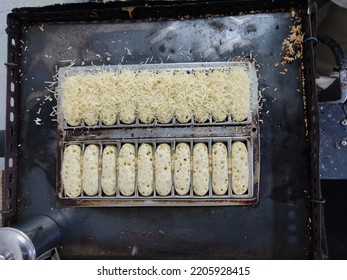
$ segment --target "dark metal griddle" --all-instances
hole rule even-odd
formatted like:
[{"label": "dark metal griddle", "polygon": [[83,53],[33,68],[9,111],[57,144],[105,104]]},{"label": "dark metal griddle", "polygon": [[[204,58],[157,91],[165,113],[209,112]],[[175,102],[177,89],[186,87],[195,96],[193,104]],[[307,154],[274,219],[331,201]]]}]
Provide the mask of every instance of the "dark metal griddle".
[{"label": "dark metal griddle", "polygon": [[[9,49],[8,70],[8,119],[6,149],[6,197],[3,201],[7,225],[22,221],[35,214],[46,214],[56,220],[62,232],[62,242],[59,252],[62,259],[79,258],[176,258],[294,259],[324,258],[324,235],[317,168],[318,160],[318,118],[314,87],[311,41],[305,45],[303,66],[297,61],[285,67],[289,70],[285,75],[280,73],[284,68],[273,66],[282,59],[280,54],[283,40],[289,33],[293,20],[289,10],[292,6],[301,13],[303,28],[309,34],[309,20],[306,14],[307,6],[299,1],[289,1],[284,4],[279,1],[166,1],[124,1],[106,4],[85,4],[16,9],[8,18]],[[47,91],[45,81],[51,81],[57,67],[69,65],[72,59],[76,65],[138,64],[151,58],[151,63],[173,63],[211,61],[222,61],[251,55],[259,66],[258,77],[263,100],[260,128],[260,174],[259,203],[253,206],[86,208],[62,207],[55,193],[57,148],[56,122],[51,121],[52,107],[57,104],[51,92]],[[35,125],[35,117],[42,118],[42,125]],[[126,48],[131,49],[132,55],[127,54]],[[136,7],[129,13],[128,6]]]}]

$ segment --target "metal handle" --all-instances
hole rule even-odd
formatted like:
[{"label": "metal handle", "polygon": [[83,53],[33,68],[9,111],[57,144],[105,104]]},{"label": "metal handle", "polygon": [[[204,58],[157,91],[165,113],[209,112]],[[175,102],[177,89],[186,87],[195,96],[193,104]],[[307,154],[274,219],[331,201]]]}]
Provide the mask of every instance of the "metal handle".
[{"label": "metal handle", "polygon": [[43,254],[60,244],[61,238],[60,234],[60,230],[58,226],[55,221],[47,216],[43,215],[38,215],[32,217],[22,224],[15,227],[25,233],[29,238],[32,242],[35,248],[36,252],[36,256],[38,257]]},{"label": "metal handle", "polygon": [[23,259],[30,259],[43,258],[52,255],[52,251],[59,246],[61,239],[60,229],[54,220],[47,216],[43,215],[36,215],[26,220],[22,223],[11,227],[4,227],[0,228],[0,260]]},{"label": "metal handle", "polygon": [[334,82],[331,86],[324,90],[320,92],[319,97],[319,102],[324,102],[342,104],[347,101],[347,59],[344,51],[341,46],[337,41],[332,38],[327,36],[322,36],[324,37],[318,38],[318,42],[327,45],[334,55],[336,63],[336,70],[339,71],[339,79]]}]

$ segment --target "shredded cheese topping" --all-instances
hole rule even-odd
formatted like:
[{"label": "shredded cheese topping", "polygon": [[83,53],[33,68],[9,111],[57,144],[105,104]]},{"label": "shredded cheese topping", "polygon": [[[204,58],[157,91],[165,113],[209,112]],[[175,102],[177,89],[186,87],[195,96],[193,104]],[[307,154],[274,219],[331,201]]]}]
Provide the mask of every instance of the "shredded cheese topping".
[{"label": "shredded cheese topping", "polygon": [[115,125],[118,116],[122,123],[130,124],[135,122],[137,116],[142,123],[152,123],[156,120],[160,123],[170,123],[174,115],[179,123],[186,123],[194,117],[196,122],[202,123],[208,120],[210,115],[215,122],[224,122],[229,114],[237,122],[247,119],[250,109],[250,79],[248,70],[240,66],[231,68],[220,68],[208,70],[161,70],[155,71],[147,70],[141,71],[121,70],[117,72],[109,72],[102,70],[96,73],[83,73],[66,77],[59,90],[62,97],[62,109],[65,120],[71,127],[81,125],[83,119],[87,126],[97,125],[100,120],[104,125]]}]

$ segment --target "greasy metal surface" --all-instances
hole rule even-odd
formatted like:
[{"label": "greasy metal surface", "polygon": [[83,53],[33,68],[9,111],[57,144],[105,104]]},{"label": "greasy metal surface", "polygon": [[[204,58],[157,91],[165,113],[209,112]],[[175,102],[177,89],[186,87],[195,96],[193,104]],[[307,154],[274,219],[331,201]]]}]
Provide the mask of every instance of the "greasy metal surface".
[{"label": "greasy metal surface", "polygon": [[[68,130],[64,131],[65,135],[63,135],[65,141],[81,141],[87,137],[88,139],[96,141],[102,139],[125,139],[148,138],[160,138],[181,137],[179,138],[188,137],[223,137],[234,136],[251,135],[255,137],[258,134],[256,126],[210,126],[206,128],[201,126],[193,127],[175,127],[174,132],[171,127],[153,127],[144,129],[142,128],[133,128],[114,130],[110,129],[100,130],[91,129],[85,130]],[[258,123],[258,119],[257,117],[252,120]]]},{"label": "greasy metal surface", "polygon": [[[301,259],[314,257],[311,245],[310,214],[307,189],[310,185],[310,178],[307,169],[309,158],[305,136],[303,101],[300,64],[287,65],[287,75],[280,74],[282,69],[273,66],[282,60],[280,54],[283,39],[289,34],[289,28],[292,22],[289,12],[246,15],[234,18],[226,17],[173,21],[153,21],[150,29],[141,29],[141,22],[94,23],[42,24],[26,24],[22,25],[21,66],[21,102],[19,171],[17,220],[21,221],[35,214],[45,213],[57,221],[62,233],[62,244],[59,250],[61,258],[206,258],[270,259]],[[55,65],[62,65],[65,59],[75,60],[78,66],[81,62],[98,64],[107,63],[107,51],[111,56],[110,64],[118,64],[125,55],[124,63],[141,63],[151,56],[157,63],[168,58],[172,45],[174,54],[172,62],[185,62],[189,59],[176,53],[179,49],[188,56],[191,46],[193,61],[225,61],[236,56],[242,56],[251,53],[259,65],[259,84],[264,100],[260,125],[261,169],[259,202],[256,206],[216,207],[80,208],[62,208],[55,194],[56,163],[57,155],[56,123],[51,121],[50,113],[57,102],[45,100],[45,95],[51,95],[45,88],[44,81],[51,80],[55,72]],[[127,56],[125,49],[127,41],[137,55]],[[238,31],[235,36],[228,41],[223,41],[235,27]],[[211,56],[200,58],[200,54],[212,48]],[[43,125],[36,125],[33,120],[39,115]],[[224,53],[220,47],[230,46]],[[200,14],[206,14],[208,10],[202,10]]]},{"label": "greasy metal surface", "polygon": [[321,140],[320,145],[320,179],[333,179],[338,180],[347,179],[347,125],[346,116],[342,108],[341,104],[331,104],[319,103],[320,133]]}]

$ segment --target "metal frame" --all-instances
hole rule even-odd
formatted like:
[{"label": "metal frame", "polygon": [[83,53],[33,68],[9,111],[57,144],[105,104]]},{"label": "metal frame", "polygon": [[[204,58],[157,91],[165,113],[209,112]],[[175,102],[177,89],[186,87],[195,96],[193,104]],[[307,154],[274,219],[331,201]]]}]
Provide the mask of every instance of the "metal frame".
[{"label": "metal frame", "polygon": [[[311,229],[313,237],[313,245],[314,258],[319,259],[327,258],[328,251],[325,233],[324,212],[324,201],[321,194],[320,173],[320,160],[319,155],[320,139],[319,122],[318,99],[315,79],[314,56],[314,41],[309,41],[303,44],[304,62],[304,77],[308,77],[304,81],[304,89],[307,94],[306,105],[305,109],[307,121],[307,132],[308,150],[310,154],[310,164],[309,168],[310,174],[310,193],[311,197],[310,201],[312,214]],[[311,24],[311,14],[309,8],[306,20],[306,29],[308,33],[306,36],[311,36],[313,32]]]},{"label": "metal frame", "polygon": [[13,19],[9,18],[7,30],[8,36],[8,53],[6,67],[7,65],[7,95],[6,118],[5,158],[5,165],[4,188],[2,194],[2,213],[6,225],[7,218],[11,218],[15,215],[17,199],[17,183],[18,163],[19,127],[20,105],[20,88],[19,84],[20,78],[20,31],[20,23]]},{"label": "metal frame", "polygon": [[[171,157],[172,159],[175,147],[178,143],[188,143],[192,152],[193,146],[197,143],[203,143],[207,145],[208,149],[209,157],[211,157],[213,143],[220,142],[224,143],[227,147],[229,159],[231,155],[231,146],[234,141],[238,141],[245,142],[248,149],[249,175],[249,182],[247,194],[242,195],[237,195],[232,192],[231,185],[231,174],[228,175],[228,189],[226,195],[217,195],[213,193],[212,186],[212,169],[210,165],[210,170],[209,189],[207,194],[203,196],[199,196],[194,194],[192,186],[192,172],[191,175],[191,184],[189,193],[186,195],[180,195],[176,194],[173,184],[170,194],[166,196],[161,196],[156,194],[155,185],[153,194],[145,197],[138,193],[137,183],[135,183],[135,190],[133,195],[127,196],[121,195],[117,183],[117,191],[115,195],[111,196],[104,195],[102,191],[101,185],[99,185],[99,190],[97,196],[88,196],[84,194],[75,199],[71,199],[65,196],[63,189],[62,182],[57,186],[58,196],[68,204],[76,203],[76,206],[170,206],[177,206],[228,205],[238,205],[253,204],[257,202],[259,192],[258,188],[259,184],[259,178],[254,178],[254,174],[260,174],[254,171],[259,170],[259,162],[254,160],[254,147],[253,138],[247,137],[216,137],[212,138],[173,138],[125,140],[112,141],[112,140],[96,142],[69,142],[64,145],[71,144],[81,145],[82,153],[87,145],[94,144],[100,146],[99,156],[101,156],[103,148],[107,145],[112,145],[116,146],[119,154],[120,147],[124,143],[129,143],[135,145],[135,154],[137,154],[138,147],[143,143],[151,144],[154,150],[158,144],[165,143],[169,144],[171,148]],[[172,181],[174,181],[174,169],[171,172]],[[99,180],[101,175],[99,171]]]},{"label": "metal frame", "polygon": [[[137,182],[135,188],[135,194],[131,196],[121,196],[117,187],[117,196],[103,196],[100,184],[98,195],[94,196],[87,196],[83,194],[75,199],[71,199],[65,196],[60,176],[62,159],[57,161],[57,194],[63,201],[64,205],[85,206],[165,206],[232,205],[245,205],[257,203],[259,192],[259,158],[255,156],[259,151],[259,143],[258,103],[258,86],[256,72],[254,65],[248,62],[212,62],[206,63],[158,64],[97,67],[70,67],[60,68],[58,74],[58,89],[68,76],[87,73],[93,73],[103,70],[117,73],[123,69],[129,69],[135,71],[158,71],[163,70],[167,71],[184,70],[189,71],[219,69],[232,69],[238,67],[244,68],[248,73],[250,80],[250,98],[249,103],[251,109],[246,120],[241,122],[232,121],[229,114],[228,121],[217,123],[212,122],[212,117],[205,123],[200,124],[193,121],[185,124],[179,124],[173,120],[170,124],[161,125],[156,123],[148,124],[141,124],[136,116],[135,124],[126,125],[118,123],[112,126],[107,126],[100,123],[91,129],[87,126],[82,125],[75,127],[68,126],[65,121],[63,113],[58,114],[59,154],[63,160],[63,151],[67,144],[80,144],[83,152],[87,144],[95,144],[100,146],[100,157],[105,144],[114,144],[119,150],[122,143],[134,143],[136,151],[140,143],[149,143],[155,148],[158,143],[169,143],[173,152],[176,143],[182,142],[189,143],[192,148],[195,143],[202,142],[208,144],[209,155],[211,155],[212,143],[220,141],[227,143],[228,153],[230,155],[232,141],[240,140],[246,142],[249,156],[249,179],[248,194],[240,196],[233,195],[231,189],[231,178],[229,174],[228,194],[223,196],[214,195],[212,189],[212,172],[210,172],[209,194],[203,197],[194,195],[191,180],[190,195],[186,196],[175,195],[174,184],[170,195],[162,197],[156,195],[155,191],[153,196],[141,197],[137,192]],[[62,94],[58,94],[58,112],[62,112]],[[129,134],[129,130],[135,128],[137,132],[132,132],[133,138]],[[69,135],[79,135],[74,139]],[[195,126],[200,128],[199,134]],[[213,136],[208,135],[213,131]],[[93,136],[97,134],[97,139]],[[154,128],[157,132],[153,133]],[[253,174],[257,175],[256,179]]]}]

